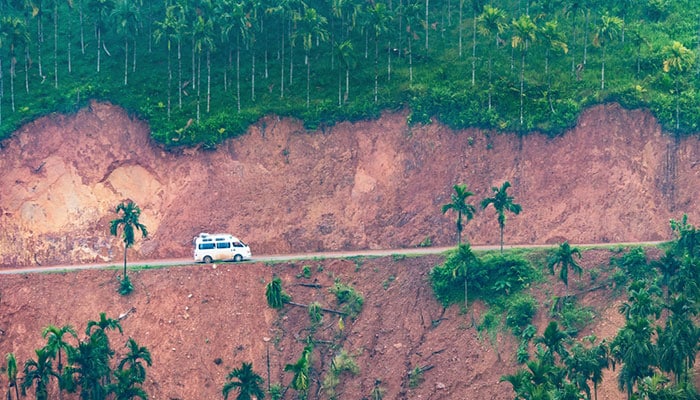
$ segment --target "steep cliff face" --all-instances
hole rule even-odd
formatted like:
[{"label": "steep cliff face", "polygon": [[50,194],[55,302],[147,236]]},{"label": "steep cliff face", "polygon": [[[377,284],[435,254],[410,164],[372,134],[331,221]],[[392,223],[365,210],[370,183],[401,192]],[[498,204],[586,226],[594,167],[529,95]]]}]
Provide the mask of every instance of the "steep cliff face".
[{"label": "steep cliff face", "polygon": [[[508,215],[505,234],[506,243],[554,243],[566,240],[577,243],[664,240],[671,236],[667,221],[688,212],[691,223],[699,220],[700,147],[697,137],[676,140],[663,133],[653,118],[643,111],[629,111],[612,104],[586,110],[576,127],[563,136],[551,139],[535,133],[525,136],[473,130],[454,132],[439,124],[408,127],[405,113],[386,114],[376,121],[345,123],[317,132],[306,132],[298,122],[272,116],[259,121],[245,136],[224,142],[216,151],[195,149],[166,151],[149,141],[148,126],[109,104],[95,103],[73,115],[51,115],[27,125],[0,147],[0,265],[19,266],[119,260],[123,253],[120,241],[108,235],[108,222],[115,217],[114,207],[125,198],[135,201],[143,210],[142,219],[151,232],[146,240],[138,240],[129,258],[190,257],[192,238],[200,232],[232,232],[250,243],[255,254],[416,246],[429,237],[435,246],[455,243],[454,216],[440,214],[440,206],[448,201],[454,184],[465,182],[474,193],[473,204],[490,195],[490,188],[509,180],[513,186],[509,191],[524,208],[519,216]],[[464,237],[473,244],[497,244],[500,236],[493,208],[480,211],[466,227]]]}]

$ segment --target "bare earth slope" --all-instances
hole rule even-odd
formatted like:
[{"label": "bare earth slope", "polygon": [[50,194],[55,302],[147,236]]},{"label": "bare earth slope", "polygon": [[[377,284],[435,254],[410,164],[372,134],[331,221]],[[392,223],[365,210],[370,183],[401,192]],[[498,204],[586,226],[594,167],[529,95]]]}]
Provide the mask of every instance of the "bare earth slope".
[{"label": "bare earth slope", "polygon": [[[606,242],[660,240],[669,238],[668,220],[687,212],[693,222],[699,219],[700,148],[697,137],[673,141],[646,112],[624,110],[615,105],[601,106],[585,111],[575,129],[553,140],[534,133],[525,137],[472,130],[454,132],[439,124],[408,128],[404,114],[387,114],[375,121],[339,124],[322,132],[306,132],[297,121],[267,117],[251,128],[247,135],[227,142],[214,151],[191,149],[175,152],[163,151],[149,140],[148,127],[112,105],[96,103],[72,116],[52,115],[27,125],[0,147],[0,265],[13,266],[119,260],[123,253],[118,239],[109,236],[108,227],[115,205],[128,197],[143,209],[142,220],[150,230],[149,238],[138,243],[129,257],[141,259],[190,256],[192,238],[200,232],[231,232],[250,242],[255,254],[378,248],[411,247],[430,237],[434,246],[454,243],[454,215],[440,215],[440,206],[448,201],[454,184],[467,183],[476,203],[491,193],[489,188],[510,180],[514,187],[509,191],[524,208],[520,216],[509,216],[505,234],[507,243]],[[465,235],[472,244],[497,244],[498,228],[493,208],[481,212],[466,226]]]},{"label": "bare earth slope", "polygon": [[[298,360],[310,331],[308,309],[288,305],[280,313],[267,307],[264,287],[274,274],[280,276],[293,301],[304,304],[315,302],[332,309],[340,309],[329,289],[337,279],[353,287],[364,296],[363,310],[355,320],[345,317],[341,331],[338,315],[326,313],[314,336],[317,343],[313,355],[310,399],[330,399],[327,393],[319,388],[330,368],[331,358],[342,349],[352,356],[360,369],[357,376],[345,372],[335,390],[338,399],[357,400],[368,398],[377,380],[386,399],[512,400],[511,384],[498,382],[502,375],[516,371],[514,356],[517,343],[511,336],[500,333],[495,340],[485,333],[479,334],[472,323],[482,318],[483,306],[477,303],[465,314],[456,305],[444,310],[435,300],[427,278],[431,267],[443,261],[439,255],[414,258],[387,257],[370,259],[309,261],[268,265],[258,263],[203,265],[130,272],[136,290],[129,297],[116,294],[119,270],[86,271],[48,274],[2,275],[0,282],[0,356],[13,351],[21,364],[47,342],[40,335],[46,325],[73,325],[82,341],[87,320],[99,320],[99,312],[106,312],[108,317],[121,319],[124,335],[109,333],[117,361],[126,351],[124,344],[129,336],[150,350],[154,362],[144,387],[151,399],[219,399],[227,374],[243,362],[252,362],[255,371],[267,381],[289,385],[293,374],[283,372],[284,366]],[[605,290],[591,290],[602,282],[590,280],[588,270],[603,270],[613,253],[609,250],[592,250],[583,252],[584,277],[572,277],[570,291],[577,293],[582,305],[596,307],[597,317],[591,329],[600,339],[612,337],[624,320]],[[563,295],[563,284],[555,282],[532,287],[541,307],[536,320],[541,335],[551,306],[551,295]],[[617,390],[616,376],[606,376],[598,391],[599,400],[623,400],[626,396]],[[426,369],[421,380],[412,385],[408,374],[417,368]],[[309,267],[311,278],[301,277],[302,267]],[[297,398],[290,389],[285,399]]]},{"label": "bare earth slope", "polygon": [[[192,237],[202,231],[236,233],[252,245],[254,254],[415,246],[429,236],[435,246],[454,244],[454,216],[439,214],[455,183],[468,182],[475,204],[506,179],[514,184],[510,192],[523,207],[521,215],[508,217],[505,236],[508,243],[602,242],[660,240],[671,238],[667,220],[689,213],[691,223],[698,223],[700,152],[697,138],[676,140],[663,134],[655,121],[644,112],[623,110],[613,104],[589,109],[570,133],[551,140],[536,134],[523,137],[470,130],[456,133],[440,125],[407,127],[404,114],[388,114],[376,121],[340,124],[323,132],[306,133],[298,122],[270,117],[259,122],[246,136],[226,142],[215,151],[192,149],[169,153],[150,143],[147,127],[113,106],[96,103],[72,116],[49,116],[26,126],[0,148],[0,265],[7,267],[95,261],[121,261],[122,244],[107,233],[115,205],[126,198],[138,202],[151,235],[129,252],[130,259],[190,256]],[[492,342],[479,336],[471,323],[484,313],[479,303],[465,315],[455,306],[444,311],[432,296],[427,271],[442,260],[439,255],[417,258],[386,257],[374,259],[310,261],[272,265],[256,263],[197,266],[131,272],[136,291],[126,298],[116,294],[118,270],[4,276],[0,281],[0,355],[15,351],[21,364],[42,344],[41,329],[49,324],[74,326],[79,332],[102,312],[113,318],[123,315],[124,336],[112,335],[113,347],[122,355],[127,335],[152,350],[154,362],[145,387],[152,399],[210,399],[219,397],[227,373],[242,362],[253,362],[255,370],[267,379],[268,349],[271,382],[288,385],[292,375],[281,370],[298,359],[309,327],[307,309],[289,306],[280,314],[265,305],[264,287],[276,273],[297,303],[317,301],[327,308],[338,308],[328,290],[336,278],[353,285],[365,298],[364,310],[356,320],[347,319],[341,331],[337,315],[327,314],[318,332],[313,371],[326,371],[337,346],[353,355],[361,369],[358,376],[344,376],[337,388],[339,399],[363,399],[379,380],[386,399],[512,399],[510,385],[498,382],[501,375],[514,371],[514,341],[505,335]],[[584,252],[584,276],[574,286],[583,303],[595,307],[598,315],[591,329],[601,338],[612,336],[622,321],[615,302],[590,279],[588,271],[603,268],[614,253],[607,249]],[[467,225],[465,236],[474,244],[497,244],[498,230],[493,210],[488,208]],[[541,307],[536,321],[542,332],[551,295],[561,294],[563,286],[555,280],[537,289]],[[601,400],[623,399],[614,377],[606,377],[598,395]],[[411,388],[408,373],[417,367],[426,369],[424,382]],[[316,395],[322,372],[314,372],[313,398],[329,398]],[[300,278],[303,265],[312,271],[311,279]],[[299,283],[320,285],[316,290]]]}]

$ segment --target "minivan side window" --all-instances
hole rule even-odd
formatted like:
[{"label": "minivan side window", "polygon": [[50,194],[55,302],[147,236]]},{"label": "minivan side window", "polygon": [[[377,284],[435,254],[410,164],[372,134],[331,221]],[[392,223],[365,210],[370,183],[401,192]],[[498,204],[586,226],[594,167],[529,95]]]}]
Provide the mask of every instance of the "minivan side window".
[{"label": "minivan side window", "polygon": [[198,247],[200,250],[213,249],[215,248],[215,244],[213,243],[200,243]]},{"label": "minivan side window", "polygon": [[216,245],[216,247],[220,249],[225,248],[230,248],[231,246],[230,242],[217,242]]}]

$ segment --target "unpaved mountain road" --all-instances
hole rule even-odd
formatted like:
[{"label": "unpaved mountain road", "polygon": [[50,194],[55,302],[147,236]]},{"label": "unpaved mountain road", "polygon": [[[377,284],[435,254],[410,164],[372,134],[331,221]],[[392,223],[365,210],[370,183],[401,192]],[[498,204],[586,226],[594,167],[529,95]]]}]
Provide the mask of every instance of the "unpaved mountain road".
[{"label": "unpaved mountain road", "polygon": [[[298,260],[307,260],[337,258],[364,257],[378,257],[394,255],[417,255],[440,254],[454,248],[452,245],[448,247],[427,247],[398,249],[364,250],[337,252],[323,252],[298,254],[266,255],[257,256],[250,260],[242,263],[261,262],[276,262]],[[42,266],[0,269],[0,275],[16,274],[63,272],[94,269],[104,269],[123,268],[123,263],[96,263],[94,264],[64,265]],[[143,260],[136,262],[127,262],[127,268],[146,267],[162,267],[191,265],[196,264],[189,258],[173,259]],[[599,244],[571,244],[579,248],[610,247],[619,246],[623,247],[638,246],[650,246],[657,245],[664,242],[658,241],[644,242],[609,243]],[[535,245],[504,245],[504,249],[525,248],[539,248],[554,247],[554,245],[542,244]],[[487,245],[483,246],[471,246],[474,251],[485,251],[498,250],[500,245]]]}]

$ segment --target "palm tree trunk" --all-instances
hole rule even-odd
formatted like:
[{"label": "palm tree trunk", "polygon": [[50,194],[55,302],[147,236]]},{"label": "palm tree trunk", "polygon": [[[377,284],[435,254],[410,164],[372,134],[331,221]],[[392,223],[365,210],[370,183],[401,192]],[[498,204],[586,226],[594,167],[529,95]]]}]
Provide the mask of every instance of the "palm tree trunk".
[{"label": "palm tree trunk", "polygon": [[124,258],[124,264],[123,275],[123,279],[126,279],[127,273],[127,250],[128,248],[125,243]]},{"label": "palm tree trunk", "polygon": [[58,26],[58,0],[54,0],[54,11],[53,15],[54,29],[54,80],[55,86],[56,90],[58,87],[58,68],[57,63],[58,33],[57,24]]},{"label": "palm tree trunk", "polygon": [[171,42],[169,38],[167,43],[168,51],[167,58],[168,56],[168,78],[167,101],[167,113],[168,121],[170,121],[171,115],[171,98],[172,76],[171,53]]},{"label": "palm tree trunk", "polygon": [[83,7],[82,9],[83,1],[79,0],[79,14],[80,32],[81,52],[84,56],[85,52],[85,48],[84,31],[84,30]]},{"label": "palm tree trunk", "polygon": [[211,60],[210,58],[211,52],[208,48],[206,57],[207,65],[207,106],[206,110],[208,114],[210,111],[211,88]]},{"label": "palm tree trunk", "polygon": [[128,37],[125,37],[125,41],[124,46],[125,50],[124,59],[124,85],[127,86],[128,84],[128,57],[129,53],[128,48]]},{"label": "palm tree trunk", "polygon": [[605,82],[605,46],[601,46],[602,48],[602,54],[601,73],[601,90],[605,89],[604,88]]},{"label": "palm tree trunk", "polygon": [[473,23],[472,42],[472,62],[471,81],[471,85],[474,86],[475,84],[476,56],[476,38],[477,24],[477,20],[476,11],[474,11]]},{"label": "palm tree trunk", "polygon": [[240,89],[240,34],[237,38],[237,42],[236,63],[236,82],[237,92],[236,96],[237,102],[237,110],[239,114],[241,112]]},{"label": "palm tree trunk", "polygon": [[308,53],[308,49],[307,52],[305,56],[305,61],[307,68],[307,76],[306,95],[306,108],[308,109],[310,106],[310,63]]},{"label": "palm tree trunk", "polygon": [[179,109],[182,109],[182,90],[183,92],[182,83],[182,75],[183,71],[182,64],[181,37],[178,37],[178,69],[179,67],[178,74],[178,94],[179,96],[178,101]]},{"label": "palm tree trunk", "polygon": [[[254,103],[256,99],[255,92],[255,57],[254,44],[251,44],[251,99]],[[253,42],[254,39],[250,41]]]}]

